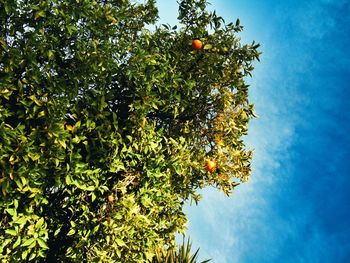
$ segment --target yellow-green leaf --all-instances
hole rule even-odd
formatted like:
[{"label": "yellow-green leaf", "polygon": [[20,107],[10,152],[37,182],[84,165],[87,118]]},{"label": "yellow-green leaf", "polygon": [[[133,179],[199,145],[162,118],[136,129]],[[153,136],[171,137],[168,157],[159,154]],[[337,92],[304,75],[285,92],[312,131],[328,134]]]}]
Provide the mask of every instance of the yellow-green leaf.
[{"label": "yellow-green leaf", "polygon": [[21,242],[21,238],[19,235],[16,241],[13,245],[13,249],[14,249],[18,246],[19,246]]},{"label": "yellow-green leaf", "polygon": [[39,159],[40,159],[40,154],[36,153],[28,153],[29,158],[33,161],[35,161]]},{"label": "yellow-green leaf", "polygon": [[38,238],[37,241],[40,247],[46,249],[48,249],[49,248],[44,240],[40,238]]},{"label": "yellow-green leaf", "polygon": [[42,217],[36,222],[35,227],[36,228],[38,229],[42,227],[40,226],[42,226],[44,222],[44,218]]},{"label": "yellow-green leaf", "polygon": [[126,246],[125,242],[121,239],[117,238],[115,240],[118,246]]},{"label": "yellow-green leaf", "polygon": [[85,189],[88,191],[94,191],[95,189],[95,187],[93,186],[89,186]]},{"label": "yellow-green leaf", "polygon": [[45,16],[45,11],[43,10],[39,10],[39,11],[35,13],[34,19],[36,20],[40,18],[41,17],[45,17],[46,15]]},{"label": "yellow-green leaf", "polygon": [[23,225],[27,222],[27,218],[25,217],[20,217],[19,219],[15,221],[16,224]]},{"label": "yellow-green leaf", "polygon": [[28,239],[24,242],[22,246],[27,247],[31,246],[35,241],[35,239],[34,238],[30,238]]},{"label": "yellow-green leaf", "polygon": [[5,233],[13,236],[17,235],[17,231],[13,229],[8,229],[4,231],[6,232]]},{"label": "yellow-green leaf", "polygon": [[76,231],[74,230],[76,229],[72,229],[66,234],[69,236],[73,235]]}]

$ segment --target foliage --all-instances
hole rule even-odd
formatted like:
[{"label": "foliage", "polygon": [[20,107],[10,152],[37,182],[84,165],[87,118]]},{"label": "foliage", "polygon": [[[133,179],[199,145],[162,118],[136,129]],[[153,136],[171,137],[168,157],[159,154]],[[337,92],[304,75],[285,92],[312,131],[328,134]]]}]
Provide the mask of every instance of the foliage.
[{"label": "foliage", "polygon": [[[179,3],[179,15],[180,29],[167,25],[157,26],[152,31],[146,28],[157,21],[157,10],[154,0],[149,0],[142,4],[125,0],[0,0],[0,198],[0,258],[2,262],[143,262],[153,260],[156,251],[174,248],[176,232],[184,233],[187,219],[181,208],[187,199],[199,200],[196,190],[212,184],[227,194],[239,183],[249,179],[251,151],[245,149],[242,138],[247,132],[248,120],[254,116],[253,106],[248,102],[248,88],[243,79],[251,74],[253,61],[259,57],[258,44],[242,45],[236,34],[243,29],[239,22],[226,24],[220,16],[206,11],[206,0],[184,0]],[[205,170],[203,164],[207,158],[216,160],[218,167],[213,174]],[[192,50],[191,43],[194,38],[200,38],[205,46],[200,50]]]},{"label": "foliage", "polygon": [[[183,237],[183,242],[178,248],[178,250],[172,249],[167,250],[166,252],[162,251],[158,252],[153,260],[153,263],[196,263],[198,255],[199,249],[197,249],[195,253],[191,255],[191,247],[192,245],[189,239],[186,243],[184,238]],[[206,263],[210,261],[211,260],[205,260],[200,263]]]}]

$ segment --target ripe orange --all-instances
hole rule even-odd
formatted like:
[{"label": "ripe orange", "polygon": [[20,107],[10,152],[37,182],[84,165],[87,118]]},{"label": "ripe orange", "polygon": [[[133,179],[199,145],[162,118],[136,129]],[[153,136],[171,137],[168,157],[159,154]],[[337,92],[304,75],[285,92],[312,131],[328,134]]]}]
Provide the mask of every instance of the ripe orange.
[{"label": "ripe orange", "polygon": [[197,50],[201,49],[203,45],[201,41],[198,39],[194,39],[192,43],[192,48],[196,50]]},{"label": "ripe orange", "polygon": [[213,172],[214,172],[217,167],[217,166],[216,162],[215,162],[211,160],[206,160],[205,166],[206,170],[212,173]]},{"label": "ripe orange", "polygon": [[114,196],[112,194],[108,196],[108,200],[111,204],[114,200]]}]

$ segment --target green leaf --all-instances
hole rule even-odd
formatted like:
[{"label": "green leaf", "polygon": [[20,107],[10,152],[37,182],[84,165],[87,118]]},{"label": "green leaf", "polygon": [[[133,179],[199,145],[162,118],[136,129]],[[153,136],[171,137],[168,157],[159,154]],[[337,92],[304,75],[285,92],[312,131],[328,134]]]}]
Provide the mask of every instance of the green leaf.
[{"label": "green leaf", "polygon": [[17,235],[17,231],[13,229],[7,229],[6,228],[5,233],[10,235],[15,236]]},{"label": "green leaf", "polygon": [[72,184],[72,180],[70,175],[67,175],[65,179],[65,181],[67,185],[71,185]]},{"label": "green leaf", "polygon": [[116,247],[116,251],[118,258],[121,258],[121,251],[117,248]]},{"label": "green leaf", "polygon": [[56,229],[56,231],[54,233],[54,237],[58,237],[56,236],[60,233],[61,229],[60,228]]},{"label": "green leaf", "polygon": [[14,206],[17,211],[18,205],[18,200],[16,198],[14,201]]},{"label": "green leaf", "polygon": [[54,54],[52,50],[49,50],[47,53],[48,59],[50,60],[54,59]]},{"label": "green leaf", "polygon": [[45,116],[45,111],[40,111],[37,116],[39,118],[41,118]]},{"label": "green leaf", "polygon": [[38,238],[37,241],[40,247],[45,249],[49,249],[49,248],[44,240],[40,238]]},{"label": "green leaf", "polygon": [[17,214],[17,213],[15,209],[8,208],[4,210],[12,216],[18,215]]},{"label": "green leaf", "polygon": [[14,249],[20,245],[21,241],[21,237],[19,235],[18,237],[15,243],[14,243],[12,248]]},{"label": "green leaf", "polygon": [[96,225],[93,230],[92,232],[95,233],[99,230],[100,225]]},{"label": "green leaf", "polygon": [[36,161],[40,159],[41,155],[38,153],[28,153],[29,158],[33,159],[32,160],[32,161]]},{"label": "green leaf", "polygon": [[73,235],[73,233],[74,235],[76,231],[75,230],[75,229],[71,229],[67,234],[69,236]]},{"label": "green leaf", "polygon": [[23,261],[27,256],[29,252],[30,251],[27,250],[23,251],[21,257]]},{"label": "green leaf", "polygon": [[95,187],[93,186],[89,186],[85,189],[88,191],[94,191],[95,189]]},{"label": "green leaf", "polygon": [[94,192],[91,193],[91,199],[93,203],[96,199],[96,196]]},{"label": "green leaf", "polygon": [[30,238],[25,241],[24,242],[22,245],[22,246],[27,247],[31,246],[36,240],[34,238]]},{"label": "green leaf", "polygon": [[37,99],[35,95],[32,95],[27,98],[29,98],[33,101],[34,101],[37,106],[42,106],[42,102]]},{"label": "green leaf", "polygon": [[125,242],[121,239],[120,238],[116,238],[115,241],[116,242],[118,246],[126,246]]},{"label": "green leaf", "polygon": [[40,229],[44,222],[44,218],[42,216],[36,223],[35,228]]},{"label": "green leaf", "polygon": [[58,138],[57,142],[65,149],[67,148],[66,142],[63,140],[59,140]]},{"label": "green leaf", "polygon": [[34,251],[32,251],[29,258],[29,261],[33,260],[37,255],[36,254]]},{"label": "green leaf", "polygon": [[153,108],[158,110],[159,109],[156,103],[154,102],[152,102],[152,106]]},{"label": "green leaf", "polygon": [[19,217],[18,220],[17,219],[14,223],[21,225],[22,225],[26,224],[27,220],[27,218],[25,217]]},{"label": "green leaf", "polygon": [[45,15],[45,11],[43,10],[39,10],[39,11],[35,13],[34,19],[37,20],[42,17],[43,17],[47,16]]},{"label": "green leaf", "polygon": [[124,216],[120,213],[118,213],[114,215],[114,218],[118,220],[122,219],[123,217]]}]

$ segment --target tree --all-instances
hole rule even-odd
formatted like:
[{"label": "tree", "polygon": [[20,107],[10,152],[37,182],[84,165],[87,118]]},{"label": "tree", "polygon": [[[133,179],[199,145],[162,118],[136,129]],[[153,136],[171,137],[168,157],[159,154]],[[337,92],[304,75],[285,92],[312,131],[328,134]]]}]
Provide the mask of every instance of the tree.
[{"label": "tree", "polygon": [[[154,0],[149,0],[142,4],[125,0],[61,0],[0,0],[0,185],[2,193],[0,198],[0,259],[4,262],[137,262],[153,261],[156,251],[172,249],[175,245],[175,232],[184,233],[187,219],[182,209],[184,202],[190,199],[199,200],[197,189],[212,185],[228,194],[240,183],[249,180],[251,152],[245,148],[242,138],[247,132],[248,120],[254,116],[253,106],[248,102],[248,86],[244,81],[253,69],[252,63],[259,58],[258,44],[241,44],[237,34],[243,29],[239,22],[226,24],[216,13],[206,11],[207,2],[203,0],[184,0],[179,3],[179,29],[167,25],[155,26],[154,30],[146,29],[157,21],[157,9]],[[208,158],[217,164],[215,171],[207,171],[203,165]],[[196,37],[204,43],[201,49],[193,50],[191,44]]]}]

